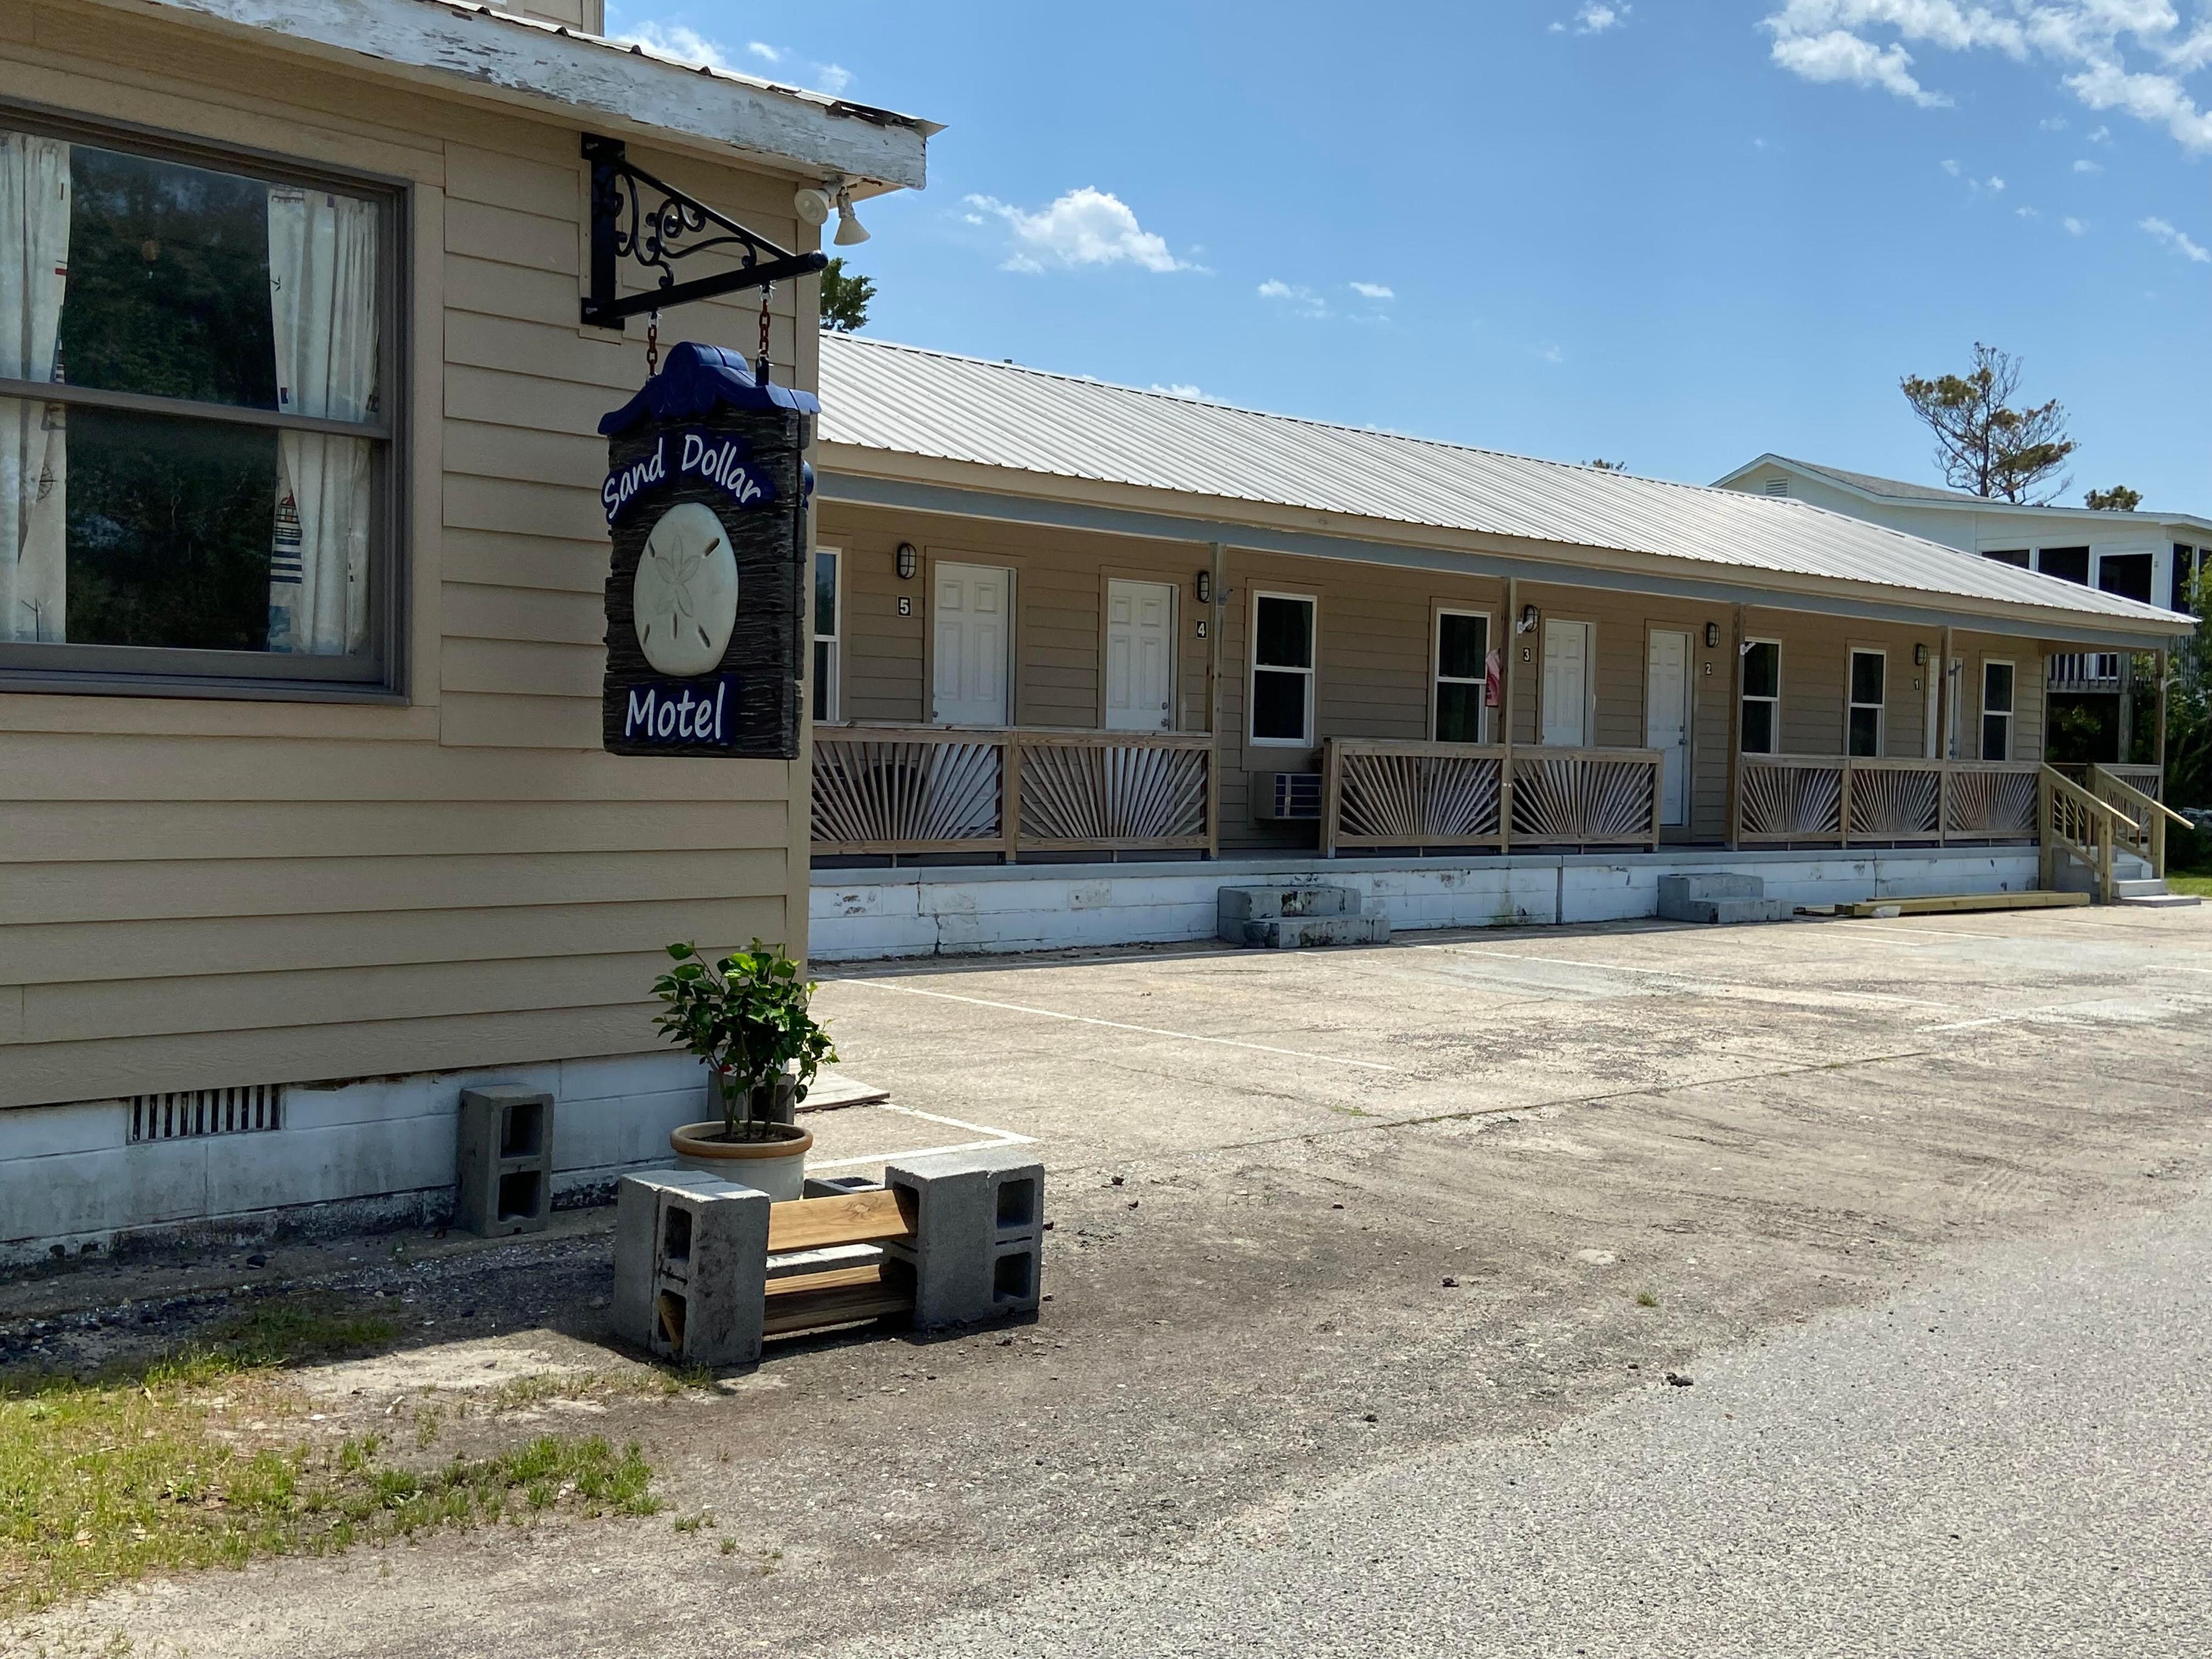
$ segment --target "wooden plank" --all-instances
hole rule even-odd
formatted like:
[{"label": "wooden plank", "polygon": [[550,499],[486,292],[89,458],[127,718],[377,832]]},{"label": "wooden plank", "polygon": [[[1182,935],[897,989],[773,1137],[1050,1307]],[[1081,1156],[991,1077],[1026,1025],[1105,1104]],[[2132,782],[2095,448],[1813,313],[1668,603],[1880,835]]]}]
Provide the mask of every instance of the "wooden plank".
[{"label": "wooden plank", "polygon": [[892,1293],[879,1285],[860,1285],[819,1290],[808,1296],[787,1298],[769,1304],[763,1320],[763,1336],[780,1336],[912,1314],[915,1301],[910,1294]]},{"label": "wooden plank", "polygon": [[1838,913],[1862,919],[1890,915],[1921,915],[2070,908],[2088,905],[2091,896],[2087,893],[2035,890],[2021,892],[1950,896],[1869,901],[1838,907]]},{"label": "wooden plank", "polygon": [[825,1248],[835,1245],[910,1241],[915,1233],[915,1200],[910,1191],[885,1189],[781,1202],[771,1206],[767,1249],[772,1255]]}]

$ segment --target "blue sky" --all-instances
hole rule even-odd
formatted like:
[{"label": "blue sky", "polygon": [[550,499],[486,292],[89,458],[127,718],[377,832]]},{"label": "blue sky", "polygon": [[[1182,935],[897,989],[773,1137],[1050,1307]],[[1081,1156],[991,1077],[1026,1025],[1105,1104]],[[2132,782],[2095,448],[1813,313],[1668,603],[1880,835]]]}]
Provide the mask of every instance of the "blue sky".
[{"label": "blue sky", "polygon": [[2131,483],[2154,506],[2212,512],[2212,0],[1771,0],[1744,5],[1531,0],[1452,4],[866,4],[610,0],[610,32],[947,123],[930,149],[930,187],[865,204],[872,239],[851,262],[880,284],[872,334],[1277,410],[1574,461],[1602,455],[1650,475],[1705,483],[1766,449],[1870,471],[1938,481],[1897,380],[1961,366],[1979,338],[2023,358],[2026,396],[2063,399],[2080,443],[2069,502],[2090,484]]}]

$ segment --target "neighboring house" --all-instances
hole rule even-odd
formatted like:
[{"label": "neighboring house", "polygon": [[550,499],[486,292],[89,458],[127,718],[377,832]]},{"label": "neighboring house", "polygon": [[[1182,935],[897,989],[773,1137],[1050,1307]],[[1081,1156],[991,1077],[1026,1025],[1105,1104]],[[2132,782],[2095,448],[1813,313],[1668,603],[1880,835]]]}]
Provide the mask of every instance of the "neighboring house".
[{"label": "neighboring house", "polygon": [[[337,1218],[440,1214],[453,1191],[457,1092],[475,1079],[541,1085],[557,1097],[556,1188],[586,1192],[641,1161],[665,1160],[671,1125],[706,1115],[702,1071],[652,1030],[650,987],[669,940],[806,942],[805,761],[623,757],[600,746],[609,544],[599,495],[608,450],[597,426],[644,378],[644,328],[584,327],[593,189],[586,135],[626,141],[631,161],[791,251],[816,248],[794,192],[839,179],[857,197],[922,185],[929,123],[587,39],[600,0],[538,0],[497,9],[429,0],[5,0],[0,22],[0,1255],[99,1244],[123,1230],[261,1225],[317,1200],[361,1200]],[[815,283],[775,289],[770,343],[778,381],[815,384]],[[663,318],[663,347],[686,335],[754,351],[761,297],[748,290]],[[652,277],[627,258],[610,267],[633,295]]]},{"label": "neighboring house", "polygon": [[[1656,874],[1674,868],[1764,868],[1806,898],[2033,884],[2046,654],[2164,649],[2191,626],[2165,608],[2055,580],[1796,500],[1681,485],[1235,408],[843,335],[823,342],[814,809],[817,956],[1205,936],[1224,878],[1354,879],[1402,925],[1650,914]],[[1864,861],[1771,850],[1849,844]],[[1214,854],[1236,866],[1171,864]]]},{"label": "neighboring house", "polygon": [[[1716,487],[1796,500],[1884,525],[1958,550],[2109,592],[2189,612],[2195,574],[2212,556],[2212,520],[2185,514],[2098,511],[2081,507],[2019,505],[1940,487],[1904,482],[1800,461],[1769,453],[1718,479]],[[2059,653],[2050,661],[2048,689],[2054,696],[2081,700],[2119,746],[2128,742],[2130,665],[2122,653]]]}]

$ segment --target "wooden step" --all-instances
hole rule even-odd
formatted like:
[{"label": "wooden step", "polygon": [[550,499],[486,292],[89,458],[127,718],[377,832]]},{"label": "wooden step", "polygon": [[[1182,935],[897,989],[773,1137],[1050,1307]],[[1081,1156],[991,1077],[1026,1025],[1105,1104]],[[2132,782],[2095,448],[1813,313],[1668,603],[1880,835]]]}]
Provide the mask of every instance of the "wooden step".
[{"label": "wooden step", "polygon": [[776,1336],[878,1319],[888,1316],[912,1314],[913,1295],[886,1285],[880,1263],[861,1267],[836,1269],[769,1280],[767,1285],[763,1334]]},{"label": "wooden step", "polygon": [[1838,914],[1857,918],[1882,916],[2070,908],[2089,904],[2091,896],[2085,892],[2032,890],[2027,891],[1874,900],[1838,907]]},{"label": "wooden step", "polygon": [[770,1206],[767,1253],[775,1255],[842,1244],[910,1242],[915,1234],[914,1198],[909,1192],[902,1189],[872,1191],[778,1202]]}]

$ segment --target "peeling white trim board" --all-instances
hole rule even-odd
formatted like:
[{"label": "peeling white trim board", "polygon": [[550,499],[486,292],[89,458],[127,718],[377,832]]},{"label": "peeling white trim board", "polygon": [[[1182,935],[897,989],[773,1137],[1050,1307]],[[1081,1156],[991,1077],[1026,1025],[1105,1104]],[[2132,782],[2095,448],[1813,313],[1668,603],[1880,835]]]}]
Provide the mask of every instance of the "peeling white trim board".
[{"label": "peeling white trim board", "polygon": [[897,189],[925,186],[927,138],[941,127],[911,117],[690,65],[472,3],[438,3],[436,0],[78,0],[92,4],[250,38],[262,45],[538,111],[615,134],[680,142],[799,173],[842,173]]}]

